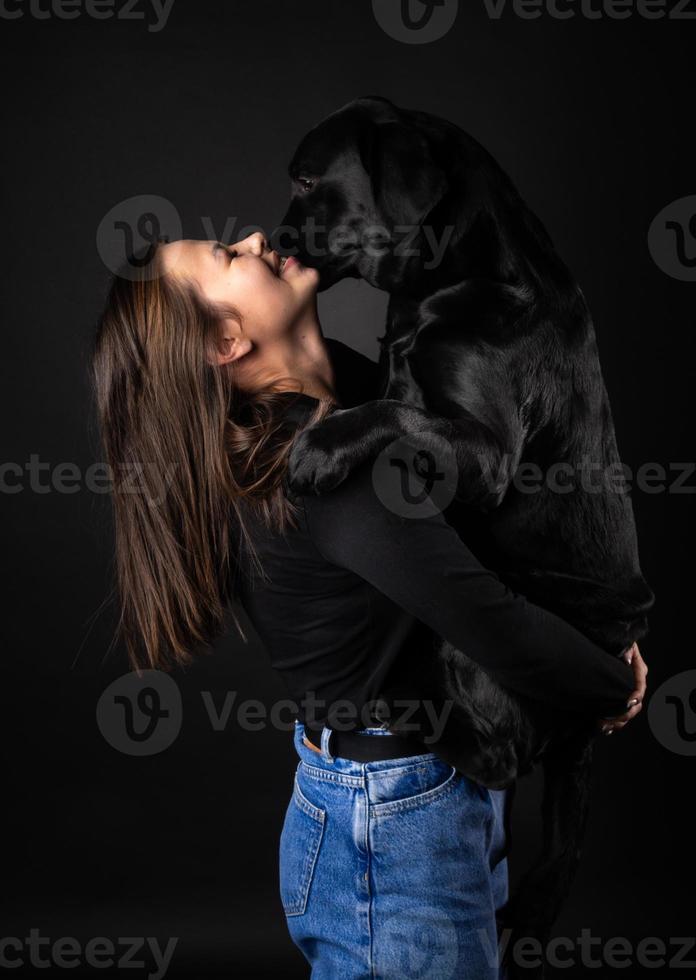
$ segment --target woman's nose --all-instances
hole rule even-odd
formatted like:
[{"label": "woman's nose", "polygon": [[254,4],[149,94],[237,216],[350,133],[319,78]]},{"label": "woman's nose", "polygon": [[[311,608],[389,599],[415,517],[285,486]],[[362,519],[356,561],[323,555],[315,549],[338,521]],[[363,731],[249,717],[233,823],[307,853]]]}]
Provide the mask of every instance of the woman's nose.
[{"label": "woman's nose", "polygon": [[258,256],[262,255],[269,250],[269,246],[266,237],[263,232],[256,232],[246,238],[245,243],[248,247],[250,252]]}]

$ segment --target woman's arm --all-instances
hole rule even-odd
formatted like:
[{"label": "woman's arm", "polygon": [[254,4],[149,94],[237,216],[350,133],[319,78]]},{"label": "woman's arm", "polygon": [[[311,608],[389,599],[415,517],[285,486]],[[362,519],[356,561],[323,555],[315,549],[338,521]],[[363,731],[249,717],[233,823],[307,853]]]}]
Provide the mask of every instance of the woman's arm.
[{"label": "woman's arm", "polygon": [[328,561],[355,572],[476,662],[504,687],[531,699],[598,716],[611,717],[623,715],[634,690],[633,670],[623,661],[610,655],[558,616],[534,604],[507,588],[494,573],[483,567],[439,512],[430,517],[404,518],[384,506],[373,489],[370,464],[357,469],[343,484],[325,495],[302,498],[309,528],[316,546]]}]

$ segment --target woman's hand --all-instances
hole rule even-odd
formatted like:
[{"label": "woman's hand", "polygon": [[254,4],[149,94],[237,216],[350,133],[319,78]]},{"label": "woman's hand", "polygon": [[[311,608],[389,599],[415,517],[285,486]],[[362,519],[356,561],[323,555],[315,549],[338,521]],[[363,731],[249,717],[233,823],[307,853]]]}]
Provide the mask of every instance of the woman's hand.
[{"label": "woman's hand", "polygon": [[605,734],[610,735],[616,730],[622,728],[642,710],[642,703],[646,688],[646,676],[648,672],[648,668],[641,655],[637,644],[635,642],[632,647],[623,653],[624,660],[633,668],[635,688],[630,697],[628,703],[629,710],[624,714],[613,718],[602,718],[599,723],[601,731]]}]

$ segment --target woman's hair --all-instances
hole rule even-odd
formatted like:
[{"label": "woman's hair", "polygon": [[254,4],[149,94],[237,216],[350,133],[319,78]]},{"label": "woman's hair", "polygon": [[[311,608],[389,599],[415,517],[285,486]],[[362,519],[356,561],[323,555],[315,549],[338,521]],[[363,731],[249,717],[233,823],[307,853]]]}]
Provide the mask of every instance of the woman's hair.
[{"label": "woman's hair", "polygon": [[[241,547],[262,573],[244,521],[250,507],[267,527],[281,531],[295,523],[296,509],[282,489],[288,457],[298,427],[287,420],[288,400],[278,383],[260,392],[244,392],[235,381],[235,364],[217,365],[214,355],[219,348],[222,317],[235,317],[244,329],[238,311],[210,306],[194,286],[164,273],[159,246],[151,247],[146,258],[129,262],[126,275],[115,275],[97,329],[90,364],[100,435],[111,472],[115,543],[115,584],[121,611],[114,641],[122,635],[132,667],[165,669],[190,663],[198,652],[204,652],[224,628],[226,610],[234,595]],[[328,413],[332,403],[322,399],[307,425]],[[234,623],[245,636],[235,612]]]}]

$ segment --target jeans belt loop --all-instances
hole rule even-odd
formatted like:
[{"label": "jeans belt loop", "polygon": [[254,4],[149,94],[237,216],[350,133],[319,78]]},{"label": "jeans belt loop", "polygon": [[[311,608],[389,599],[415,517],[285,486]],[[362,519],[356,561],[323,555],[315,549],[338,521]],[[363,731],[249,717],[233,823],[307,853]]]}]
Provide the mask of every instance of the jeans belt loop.
[{"label": "jeans belt loop", "polygon": [[325,725],[322,730],[321,737],[321,743],[322,757],[324,761],[330,764],[334,763],[334,758],[331,754],[329,747],[330,738],[332,734],[332,730]]}]

